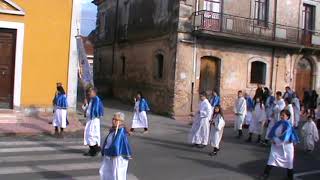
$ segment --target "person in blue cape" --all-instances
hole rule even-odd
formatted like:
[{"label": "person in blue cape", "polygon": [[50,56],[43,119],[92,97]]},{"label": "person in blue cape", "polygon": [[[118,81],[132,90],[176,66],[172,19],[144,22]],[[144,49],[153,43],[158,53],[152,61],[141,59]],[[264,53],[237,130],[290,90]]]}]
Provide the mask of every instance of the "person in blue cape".
[{"label": "person in blue cape", "polygon": [[101,150],[103,160],[99,172],[101,180],[127,180],[127,172],[129,161],[132,157],[131,147],[128,138],[129,132],[124,125],[125,115],[120,112],[116,112],[112,120],[112,127],[109,132],[106,138],[102,147],[102,152]]},{"label": "person in blue cape", "polygon": [[[63,137],[64,130],[67,126],[68,125],[67,116],[67,110],[68,106],[67,97],[65,91],[62,86],[57,86],[57,94],[55,99],[54,112],[54,117],[52,123],[55,129],[55,135],[59,137]],[[59,133],[59,129],[60,127],[60,131]]]},{"label": "person in blue cape", "polygon": [[247,112],[246,112],[244,125],[246,125],[243,127],[248,128],[249,128],[251,122],[253,117],[253,114],[252,114],[255,107],[255,104],[253,100],[249,94],[247,93],[246,92],[244,97],[246,100]]},{"label": "person in blue cape", "polygon": [[135,102],[134,110],[134,114],[132,122],[132,126],[130,131],[133,132],[137,128],[142,128],[144,129],[144,133],[147,133],[148,131],[148,122],[147,111],[150,111],[150,109],[146,99],[143,96],[141,92],[138,92],[134,100]]},{"label": "person in blue cape", "polygon": [[220,98],[218,94],[216,93],[218,92],[213,91],[212,94],[212,96],[210,100],[210,103],[213,109],[214,108],[217,106],[220,106]]},{"label": "person in blue cape", "polygon": [[279,167],[287,169],[288,180],[293,180],[293,176],[294,174],[293,170],[294,152],[294,145],[299,143],[299,139],[292,125],[289,121],[290,117],[292,116],[289,110],[286,109],[281,111],[280,116],[281,120],[275,123],[268,135],[268,137],[272,142],[270,155],[269,156],[268,162],[263,174],[260,179],[267,180],[271,171],[272,167]]},{"label": "person in blue cape", "polygon": [[101,141],[100,134],[100,118],[102,118],[104,114],[104,108],[103,104],[101,100],[97,95],[97,91],[95,88],[91,88],[88,90],[88,94],[90,98],[89,104],[88,105],[84,105],[83,108],[85,111],[87,120],[84,132],[84,145],[88,145],[89,147],[89,151],[83,155],[87,156],[96,156],[97,154],[100,150],[100,139]]}]

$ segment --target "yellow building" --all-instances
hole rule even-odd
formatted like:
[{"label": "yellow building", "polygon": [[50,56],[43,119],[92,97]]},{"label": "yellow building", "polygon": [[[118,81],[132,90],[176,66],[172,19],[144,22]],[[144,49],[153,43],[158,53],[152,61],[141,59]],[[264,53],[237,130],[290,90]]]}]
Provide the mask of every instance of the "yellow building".
[{"label": "yellow building", "polygon": [[69,104],[71,108],[75,108],[77,87],[77,57],[75,37],[77,33],[77,20],[79,20],[80,14],[81,0],[4,0],[0,0],[0,108],[26,109],[30,108],[43,109],[51,108],[52,100],[55,90],[56,82],[62,82],[67,92]]}]

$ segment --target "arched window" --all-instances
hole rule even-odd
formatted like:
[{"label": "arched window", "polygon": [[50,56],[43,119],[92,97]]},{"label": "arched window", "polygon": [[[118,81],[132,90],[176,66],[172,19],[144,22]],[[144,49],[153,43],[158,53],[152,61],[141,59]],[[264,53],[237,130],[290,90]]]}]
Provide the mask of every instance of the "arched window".
[{"label": "arched window", "polygon": [[250,83],[262,84],[266,84],[266,69],[267,71],[266,65],[267,67],[266,63],[259,61],[255,61],[251,63],[251,72]]},{"label": "arched window", "polygon": [[164,56],[161,54],[157,54],[155,60],[156,60],[155,65],[155,74],[154,74],[156,79],[161,79],[163,78],[164,64]]}]

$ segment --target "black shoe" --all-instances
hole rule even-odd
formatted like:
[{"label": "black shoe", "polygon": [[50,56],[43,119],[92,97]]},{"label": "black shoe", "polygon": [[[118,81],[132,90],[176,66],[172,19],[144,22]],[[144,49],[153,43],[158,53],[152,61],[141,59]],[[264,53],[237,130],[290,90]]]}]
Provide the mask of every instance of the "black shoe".
[{"label": "black shoe", "polygon": [[85,156],[91,156],[91,152],[89,151],[83,154]]},{"label": "black shoe", "polygon": [[197,145],[198,148],[205,148],[207,146],[203,145]]},{"label": "black shoe", "polygon": [[191,147],[197,147],[199,145],[197,144],[192,144]]},{"label": "black shoe", "polygon": [[218,154],[216,153],[218,152],[214,151],[210,153],[209,152],[209,156],[216,156]]}]

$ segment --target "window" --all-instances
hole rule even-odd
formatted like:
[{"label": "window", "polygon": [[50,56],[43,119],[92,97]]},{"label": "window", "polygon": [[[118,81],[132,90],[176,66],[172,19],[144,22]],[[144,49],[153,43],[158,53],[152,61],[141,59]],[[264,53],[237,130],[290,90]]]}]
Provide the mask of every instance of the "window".
[{"label": "window", "polygon": [[267,26],[268,24],[269,8],[269,0],[255,0],[255,19],[256,19],[258,24],[261,25]]},{"label": "window", "polygon": [[205,0],[204,3],[204,10],[213,12],[220,13],[221,1],[222,0]]},{"label": "window", "polygon": [[266,64],[263,62],[259,61],[255,61],[251,63],[251,74],[250,83],[262,84],[266,84]]},{"label": "window", "polygon": [[156,55],[156,57],[155,76],[157,79],[162,79],[163,77],[163,70],[164,62],[164,58],[162,54],[160,54]]},{"label": "window", "polygon": [[125,75],[126,71],[126,60],[125,56],[122,56],[121,58],[122,66],[122,70],[121,68],[122,75]]}]

